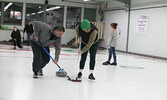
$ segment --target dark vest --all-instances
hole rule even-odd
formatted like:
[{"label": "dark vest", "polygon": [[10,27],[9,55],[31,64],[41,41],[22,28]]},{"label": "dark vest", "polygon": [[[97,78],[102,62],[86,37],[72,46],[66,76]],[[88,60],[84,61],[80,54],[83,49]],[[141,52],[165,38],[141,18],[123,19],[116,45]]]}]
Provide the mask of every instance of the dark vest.
[{"label": "dark vest", "polygon": [[[97,30],[98,32],[98,30],[95,25],[94,26],[91,22],[91,28],[90,32],[87,33],[81,29],[81,23],[78,28],[79,30],[79,35],[81,36],[82,40],[84,43],[88,43],[90,36],[94,30]],[[94,42],[97,41],[98,38],[98,34],[97,34]]]}]

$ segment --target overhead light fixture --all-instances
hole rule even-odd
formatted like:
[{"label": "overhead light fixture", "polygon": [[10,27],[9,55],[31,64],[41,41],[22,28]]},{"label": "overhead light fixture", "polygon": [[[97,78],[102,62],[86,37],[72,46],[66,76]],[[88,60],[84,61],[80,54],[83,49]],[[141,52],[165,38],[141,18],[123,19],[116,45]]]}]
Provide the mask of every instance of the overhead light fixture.
[{"label": "overhead light fixture", "polygon": [[61,6],[55,6],[57,7],[53,7],[46,9],[46,11],[50,11],[61,8]]},{"label": "overhead light fixture", "polygon": [[37,13],[31,13],[31,15],[35,15]]},{"label": "overhead light fixture", "polygon": [[30,14],[28,14],[25,16],[30,16]]},{"label": "overhead light fixture", "polygon": [[4,7],[4,11],[5,11],[14,3],[10,3]]},{"label": "overhead light fixture", "polygon": [[44,12],[45,11],[40,11],[36,13],[40,13],[39,14]]},{"label": "overhead light fixture", "polygon": [[82,0],[86,2],[91,1],[96,1],[94,0]]}]

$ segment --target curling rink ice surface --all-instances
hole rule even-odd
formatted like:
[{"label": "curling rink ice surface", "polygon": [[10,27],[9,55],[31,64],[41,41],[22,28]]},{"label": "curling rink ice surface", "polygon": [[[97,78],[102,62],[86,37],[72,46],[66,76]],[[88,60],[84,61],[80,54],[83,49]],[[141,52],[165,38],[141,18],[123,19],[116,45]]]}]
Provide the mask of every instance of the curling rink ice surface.
[{"label": "curling rink ice surface", "polygon": [[[30,47],[24,46],[25,50],[16,49],[18,50],[12,50],[13,46],[7,45],[0,45],[0,100],[167,100],[167,61],[133,55],[117,52],[118,64],[117,66],[108,65],[106,66],[101,64],[107,60],[108,56],[106,55],[106,51],[98,51],[96,58],[96,65],[94,73],[96,80],[94,81],[88,80],[89,70],[89,57],[88,55],[85,68],[83,72],[82,82],[76,83],[69,81],[65,78],[58,77],[54,74],[58,69],[58,67],[50,61],[50,63],[43,69],[44,73],[44,76],[37,79],[32,78],[33,73],[32,72],[32,52]],[[58,64],[63,68],[64,68],[67,73],[70,77],[75,78],[78,72],[78,62],[80,58],[78,58],[77,49],[66,48],[62,48],[60,58]],[[54,48],[51,48],[51,54],[54,58]]]}]

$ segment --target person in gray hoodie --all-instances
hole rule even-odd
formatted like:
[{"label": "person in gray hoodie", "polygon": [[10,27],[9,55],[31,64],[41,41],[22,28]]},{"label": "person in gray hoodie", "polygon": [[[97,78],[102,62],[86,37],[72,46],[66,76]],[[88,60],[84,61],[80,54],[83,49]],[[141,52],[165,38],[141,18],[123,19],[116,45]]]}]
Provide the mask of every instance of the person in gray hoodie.
[{"label": "person in gray hoodie", "polygon": [[43,76],[43,74],[42,70],[46,65],[47,64],[49,63],[50,59],[50,58],[47,54],[43,49],[42,47],[44,47],[50,54],[49,46],[53,46],[54,44],[55,48],[55,60],[53,61],[56,65],[57,64],[59,57],[61,49],[61,37],[65,31],[64,27],[62,26],[57,26],[53,28],[52,26],[38,21],[36,21],[32,22],[32,23],[34,27],[34,31],[33,36],[32,34],[30,38],[31,40],[31,44],[33,55],[32,69],[34,73],[33,76],[33,78],[38,78],[38,75]]},{"label": "person in gray hoodie", "polygon": [[[108,44],[107,43],[107,47],[110,47],[109,52],[109,56],[107,61],[102,64],[105,65],[109,65],[107,64],[113,65],[117,65],[117,61],[116,57],[115,48],[117,45],[117,43],[118,33],[116,29],[117,29],[117,25],[119,24],[116,23],[112,23],[110,24],[112,31],[110,36],[110,40]],[[115,62],[111,63],[110,62],[112,55],[113,54],[114,61]]]}]

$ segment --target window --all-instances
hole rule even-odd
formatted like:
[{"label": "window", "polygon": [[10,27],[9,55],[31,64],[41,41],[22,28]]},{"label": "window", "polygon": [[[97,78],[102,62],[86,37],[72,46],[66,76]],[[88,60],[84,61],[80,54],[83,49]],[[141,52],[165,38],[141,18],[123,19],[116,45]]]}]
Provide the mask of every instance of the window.
[{"label": "window", "polygon": [[62,6],[48,6],[46,10],[46,23],[52,23],[53,26],[62,25],[63,25],[63,20],[64,16],[63,18],[64,12],[64,7]]},{"label": "window", "polygon": [[5,5],[3,9],[4,9],[4,19],[3,17],[4,21],[4,24],[10,24],[11,25],[12,24],[17,25],[21,25],[22,21],[22,12],[23,4],[21,3],[15,3],[9,2],[5,2]]},{"label": "window", "polygon": [[95,22],[96,20],[96,9],[86,8],[84,10],[84,19],[88,19],[87,20]]},{"label": "window", "polygon": [[66,23],[67,21],[66,28],[75,28],[76,24],[81,21],[81,8],[72,7],[68,7],[67,10],[67,19]]},{"label": "window", "polygon": [[35,21],[43,21],[44,13],[44,5],[32,4],[26,4],[26,16],[25,20],[27,24],[28,20]]}]

